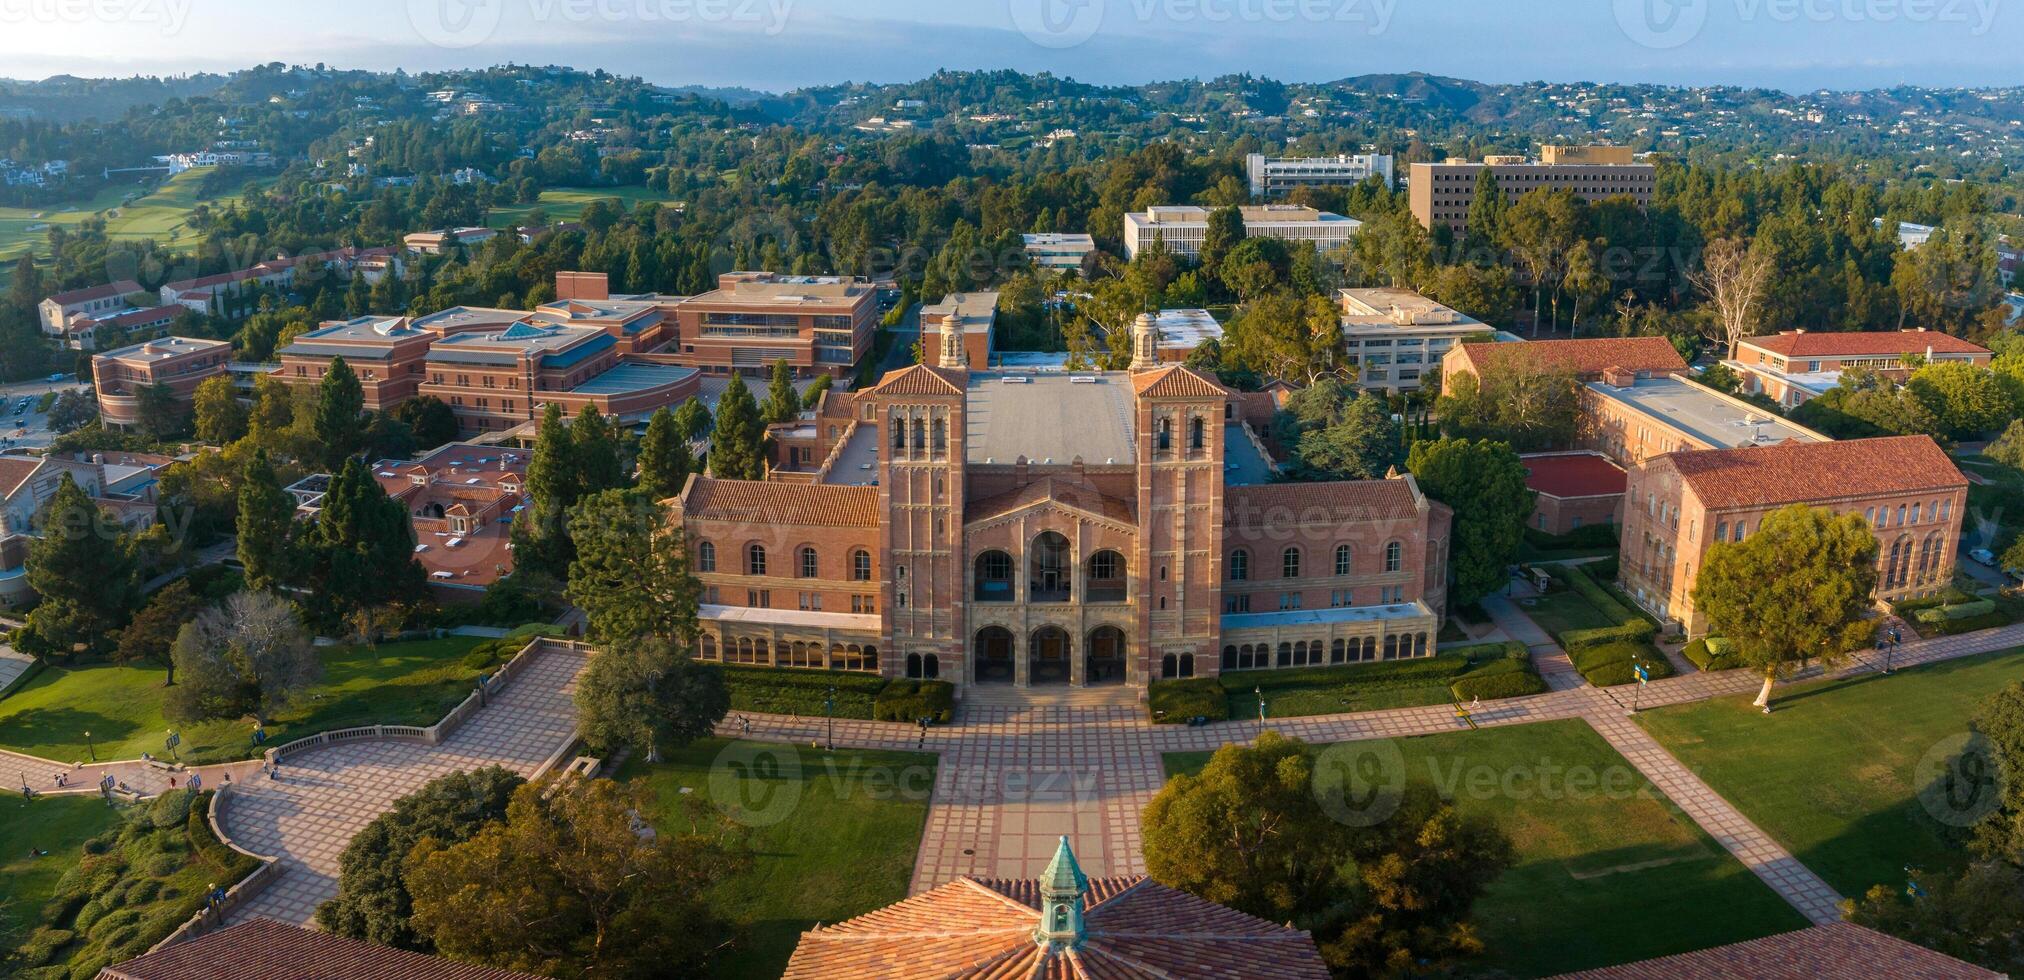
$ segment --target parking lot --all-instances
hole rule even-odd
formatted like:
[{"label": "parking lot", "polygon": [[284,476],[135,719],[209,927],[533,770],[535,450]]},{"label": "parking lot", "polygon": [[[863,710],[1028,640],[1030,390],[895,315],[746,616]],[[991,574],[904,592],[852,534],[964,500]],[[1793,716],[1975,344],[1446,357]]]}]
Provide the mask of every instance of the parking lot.
[{"label": "parking lot", "polygon": [[[88,391],[88,385],[82,385],[67,375],[61,383],[48,380],[30,381],[0,385],[0,449],[40,448],[49,444],[56,435],[49,430],[47,414],[38,410],[42,398],[47,392],[83,389]],[[24,398],[28,400],[26,410],[16,415],[16,408]]]}]

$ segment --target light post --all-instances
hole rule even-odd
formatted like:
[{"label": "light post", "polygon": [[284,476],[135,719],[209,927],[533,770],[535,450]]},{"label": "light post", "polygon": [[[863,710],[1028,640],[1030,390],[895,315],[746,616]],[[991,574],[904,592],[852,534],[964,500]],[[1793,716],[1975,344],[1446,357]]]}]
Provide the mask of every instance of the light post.
[{"label": "light post", "polygon": [[1262,685],[1254,687],[1254,694],[1257,698],[1258,708],[1259,733],[1262,735],[1266,721],[1267,703],[1262,693]]},{"label": "light post", "polygon": [[171,729],[167,733],[165,744],[175,761],[179,761],[178,747],[182,738],[175,730]]},{"label": "light post", "polygon": [[1649,667],[1639,660],[1633,659],[1633,668],[1637,681],[1637,685],[1634,691],[1633,703],[1627,714],[1634,715],[1638,712],[1641,699],[1641,694],[1650,677]]},{"label": "light post", "polygon": [[83,733],[87,741],[88,752],[92,761],[96,763],[95,748],[92,742],[92,737],[91,732],[87,730]]},{"label": "light post", "polygon": [[1894,653],[1900,641],[1900,632],[1898,626],[1893,625],[1889,627],[1888,638],[1889,642],[1886,652],[1886,663],[1884,672],[1887,676],[1893,672]]},{"label": "light post", "polygon": [[827,719],[827,740],[826,750],[834,752],[834,710],[836,702],[836,687],[828,688],[824,703],[824,707]]}]

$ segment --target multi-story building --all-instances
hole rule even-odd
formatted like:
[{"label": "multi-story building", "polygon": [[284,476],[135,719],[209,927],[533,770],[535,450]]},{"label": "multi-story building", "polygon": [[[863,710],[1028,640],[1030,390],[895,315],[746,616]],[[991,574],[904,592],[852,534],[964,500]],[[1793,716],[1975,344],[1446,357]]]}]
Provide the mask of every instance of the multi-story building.
[{"label": "multi-story building", "polygon": [[730,272],[719,277],[719,288],[681,301],[674,309],[678,327],[676,359],[710,374],[763,374],[782,359],[802,374],[827,373],[834,377],[845,377],[870,350],[880,311],[874,285],[863,279],[840,277],[789,276],[766,272]]},{"label": "multi-story building", "polygon": [[1671,453],[1656,457],[1629,471],[1621,536],[1620,573],[1625,591],[1659,617],[1679,624],[1690,635],[1706,634],[1709,625],[1692,598],[1696,576],[1714,542],[1745,540],[1772,512],[1795,503],[1828,508],[1839,514],[1860,514],[1873,530],[1879,543],[1877,600],[1888,601],[1935,592],[1951,583],[1966,506],[1967,480],[1931,438],[1923,435],[1828,442],[1786,442],[1778,445]]},{"label": "multi-story building", "polygon": [[1941,332],[1921,328],[1898,331],[1841,333],[1824,333],[1795,330],[1743,340],[1725,364],[1738,374],[1745,392],[1763,394],[1790,409],[1837,386],[1844,370],[1858,367],[1901,380],[1909,374],[1905,358],[1916,356],[1929,363],[1955,360],[1986,367],[1993,358],[1992,350]]},{"label": "multi-story building", "polygon": [[1154,314],[1155,324],[1159,334],[1159,360],[1164,363],[1182,363],[1201,345],[1213,340],[1220,342],[1223,335],[1223,325],[1207,309],[1163,309]]},{"label": "multi-story building", "polygon": [[403,246],[409,252],[428,255],[439,255],[448,253],[460,246],[469,248],[488,241],[498,234],[497,230],[486,227],[462,227],[453,229],[411,233],[403,237]]},{"label": "multi-story building", "polygon": [[92,316],[116,313],[135,308],[126,297],[143,291],[141,286],[132,280],[121,281],[54,294],[42,300],[38,307],[38,318],[42,332],[49,336],[61,336],[66,333],[73,319],[79,315]]},{"label": "multi-story building", "polygon": [[1093,236],[1086,234],[1054,233],[1038,233],[1022,235],[1025,253],[1036,267],[1052,271],[1080,271],[1087,257],[1096,250]]},{"label": "multi-story building", "polygon": [[289,289],[317,277],[340,278],[347,282],[356,273],[371,283],[388,274],[400,275],[402,267],[392,248],[346,248],[322,252],[278,257],[238,270],[167,283],[160,288],[159,294],[162,305],[180,305],[201,314],[214,313],[221,298],[240,294],[257,287]]},{"label": "multi-story building", "polygon": [[1496,365],[1517,365],[1540,371],[1569,371],[1580,381],[1596,381],[1610,368],[1621,368],[1641,377],[1655,377],[1685,371],[1688,367],[1675,348],[1664,337],[1635,337],[1503,342],[1471,342],[1454,345],[1441,359],[1443,378],[1455,378],[1465,374],[1480,377],[1486,369]]},{"label": "multi-story building", "polygon": [[1583,528],[1599,525],[1614,526],[1619,525],[1627,480],[1626,471],[1605,455],[1591,450],[1527,454],[1519,457],[1526,470],[1526,484],[1535,494],[1535,507],[1527,526],[1549,535],[1565,535]]},{"label": "multi-story building", "polygon": [[942,678],[958,685],[1144,686],[1152,679],[1432,655],[1445,603],[1450,510],[1425,496],[1411,477],[1336,483],[1272,483],[1277,466],[1228,389],[1184,367],[1160,364],[1155,321],[1148,315],[1135,324],[1130,372],[1030,374],[972,370],[955,333],[941,334],[935,364],[902,368],[861,393],[832,392],[813,423],[827,462],[791,483],[693,478],[672,503],[703,585],[701,656],[727,662]]},{"label": "multi-story building", "polygon": [[1252,199],[1280,197],[1299,186],[1354,186],[1376,176],[1389,188],[1394,179],[1394,158],[1387,154],[1344,154],[1316,157],[1269,157],[1263,154],[1254,153],[1247,156],[1246,166]]},{"label": "multi-story building", "polygon": [[1341,289],[1338,294],[1346,362],[1358,366],[1358,383],[1368,390],[1396,392],[1419,390],[1423,378],[1441,362],[1449,350],[1469,339],[1494,334],[1493,328],[1440,303],[1401,287]]},{"label": "multi-story building", "polygon": [[206,379],[228,373],[232,345],[224,341],[166,336],[93,356],[92,363],[94,385],[103,423],[122,428],[138,423],[142,409],[141,390],[158,385],[166,388],[178,410],[187,411],[194,400],[195,389]]},{"label": "multi-story building", "polygon": [[1537,189],[1565,189],[1590,202],[1623,195],[1636,201],[1640,207],[1648,205],[1655,184],[1656,168],[1651,164],[1637,162],[1630,147],[1545,145],[1538,161],[1519,156],[1490,156],[1481,161],[1454,161],[1412,164],[1409,173],[1409,206],[1414,216],[1429,230],[1444,226],[1458,231],[1464,227],[1480,174],[1487,167],[1495,177],[1499,189],[1509,201]]},{"label": "multi-story building", "polygon": [[[1247,237],[1273,237],[1295,242],[1312,242],[1323,254],[1347,244],[1362,223],[1352,218],[1299,205],[1274,204],[1239,207]],[[1135,259],[1139,253],[1159,239],[1171,254],[1193,258],[1199,256],[1211,209],[1197,206],[1154,206],[1147,211],[1124,214],[1124,239],[1128,257]]]},{"label": "multi-story building", "polygon": [[670,363],[641,360],[619,353],[618,341],[604,329],[585,326],[548,326],[516,321],[504,327],[460,330],[434,340],[424,356],[425,376],[416,393],[436,397],[451,406],[465,434],[498,432],[540,419],[547,403],[556,402],[571,416],[587,404],[624,425],[642,421],[658,408],[677,404],[698,393],[699,374],[695,369]]},{"label": "multi-story building", "polygon": [[174,327],[185,309],[180,306],[158,306],[141,308],[127,308],[97,313],[76,313],[63,333],[63,344],[72,350],[95,351],[101,342],[110,342],[121,338],[146,340],[165,335]]},{"label": "multi-story building", "polygon": [[1684,373],[1639,376],[1626,369],[1610,368],[1597,380],[1582,383],[1575,440],[1577,447],[1599,451],[1627,468],[1664,454],[1682,451],[1766,446],[1787,442],[1825,442],[1828,437],[1750,403],[1689,380]]},{"label": "multi-story building", "polygon": [[73,459],[51,454],[40,456],[0,455],[0,605],[17,606],[35,597],[26,579],[25,562],[31,541],[40,534],[34,521],[66,475],[103,511],[131,531],[141,531],[154,524],[155,513],[152,475],[164,465],[157,456],[143,462],[110,462],[103,456]]},{"label": "multi-story building", "polygon": [[360,381],[367,410],[385,411],[416,395],[425,372],[424,358],[436,335],[416,328],[407,317],[364,316],[345,321],[330,321],[296,339],[276,353],[280,365],[274,376],[291,384],[318,385],[335,359],[343,359]]},{"label": "multi-story building", "polygon": [[938,304],[923,307],[919,312],[920,342],[924,351],[940,350],[941,331],[953,329],[961,332],[968,364],[990,365],[994,342],[998,292],[951,293]]},{"label": "multi-story building", "polygon": [[[373,465],[374,476],[389,496],[408,509],[417,542],[416,559],[427,573],[431,587],[446,599],[476,600],[488,586],[511,572],[510,521],[523,502],[529,453],[508,448],[451,442],[413,461],[380,461]],[[318,502],[310,500],[305,509],[315,510]]]}]

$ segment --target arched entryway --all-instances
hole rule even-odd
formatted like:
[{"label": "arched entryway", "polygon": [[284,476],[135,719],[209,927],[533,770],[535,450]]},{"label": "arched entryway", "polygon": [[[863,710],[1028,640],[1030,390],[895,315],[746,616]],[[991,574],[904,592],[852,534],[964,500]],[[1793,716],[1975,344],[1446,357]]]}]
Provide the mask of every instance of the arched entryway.
[{"label": "arched entryway", "polygon": [[979,630],[975,638],[975,682],[979,684],[1012,684],[1015,680],[1016,670],[1013,651],[1013,635],[1002,627],[990,626]]},{"label": "arched entryway", "polygon": [[1046,531],[1037,536],[1032,543],[1029,560],[1030,565],[1029,602],[1064,602],[1070,600],[1072,593],[1072,569],[1068,539],[1058,532]]},{"label": "arched entryway", "polygon": [[1067,684],[1070,680],[1070,640],[1066,631],[1054,626],[1043,626],[1032,634],[1029,651],[1029,686]]},{"label": "arched entryway", "polygon": [[1086,686],[1116,685],[1124,683],[1126,670],[1126,645],[1124,633],[1115,626],[1102,626],[1092,631],[1087,644],[1084,682]]}]

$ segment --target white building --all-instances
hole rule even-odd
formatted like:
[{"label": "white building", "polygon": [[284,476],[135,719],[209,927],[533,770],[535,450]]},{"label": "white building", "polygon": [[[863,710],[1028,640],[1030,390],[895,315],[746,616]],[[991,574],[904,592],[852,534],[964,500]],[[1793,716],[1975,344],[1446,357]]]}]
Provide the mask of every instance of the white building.
[{"label": "white building", "polygon": [[[1309,241],[1324,253],[1346,244],[1362,224],[1355,219],[1298,205],[1256,205],[1239,208],[1247,237],[1274,237],[1294,242]],[[1124,238],[1128,256],[1134,258],[1157,238],[1162,240],[1170,253],[1193,258],[1199,255],[1211,209],[1197,206],[1156,206],[1145,212],[1124,214]]]},{"label": "white building", "polygon": [[1080,270],[1086,257],[1095,250],[1094,238],[1088,234],[1040,233],[1022,235],[1025,252],[1036,267],[1054,271]]},{"label": "white building", "polygon": [[1263,154],[1251,154],[1246,158],[1251,195],[1255,199],[1283,196],[1296,186],[1353,186],[1377,175],[1388,187],[1394,183],[1394,157],[1386,154],[1341,155],[1318,157],[1268,157]]},{"label": "white building", "polygon": [[1427,372],[1437,369],[1447,351],[1466,339],[1494,332],[1492,327],[1405,288],[1382,287],[1339,290],[1346,361],[1359,367],[1358,383],[1367,390],[1389,393],[1419,390]]}]

